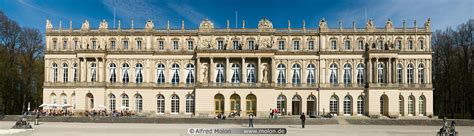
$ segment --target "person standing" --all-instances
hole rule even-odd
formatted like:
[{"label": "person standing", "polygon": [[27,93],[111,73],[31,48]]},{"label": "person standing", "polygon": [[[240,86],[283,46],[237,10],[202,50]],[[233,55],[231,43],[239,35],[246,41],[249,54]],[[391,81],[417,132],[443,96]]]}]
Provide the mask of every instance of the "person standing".
[{"label": "person standing", "polygon": [[35,125],[39,125],[39,120],[40,114],[41,113],[37,112],[36,113]]},{"label": "person standing", "polygon": [[253,118],[254,118],[252,113],[250,113],[249,116],[249,127],[252,127],[253,129]]},{"label": "person standing", "polygon": [[300,117],[300,118],[302,122],[302,128],[305,128],[305,120],[306,118],[304,113],[303,111]]}]

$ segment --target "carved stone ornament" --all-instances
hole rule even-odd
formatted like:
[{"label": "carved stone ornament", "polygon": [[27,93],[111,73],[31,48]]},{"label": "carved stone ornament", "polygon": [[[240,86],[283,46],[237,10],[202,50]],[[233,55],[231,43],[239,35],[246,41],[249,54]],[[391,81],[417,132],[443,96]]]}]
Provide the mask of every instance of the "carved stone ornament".
[{"label": "carved stone ornament", "polygon": [[150,30],[154,28],[154,24],[152,20],[150,19],[148,19],[145,26],[145,29]]},{"label": "carved stone ornament", "polygon": [[199,29],[213,29],[214,27],[214,25],[210,20],[206,19],[204,20],[200,23]]},{"label": "carved stone ornament", "polygon": [[265,17],[259,21],[258,25],[258,29],[272,29],[273,27],[273,26],[272,22]]},{"label": "carved stone ornament", "polygon": [[200,44],[200,48],[203,49],[207,49],[211,47],[211,40],[209,39],[204,39],[202,40],[201,40]]},{"label": "carved stone ornament", "polygon": [[82,25],[81,28],[81,30],[86,31],[90,30],[90,26],[88,20],[85,20]]},{"label": "carved stone ornament", "polygon": [[48,20],[46,20],[46,29],[49,30],[47,29],[52,29],[53,27],[51,22],[48,18]]},{"label": "carved stone ornament", "polygon": [[101,21],[99,26],[99,30],[107,30],[108,28],[108,24],[106,20],[105,19]]},{"label": "carved stone ornament", "polygon": [[272,46],[269,39],[268,38],[264,38],[260,40],[260,45],[262,45],[264,47],[268,48],[272,48]]},{"label": "carved stone ornament", "polygon": [[319,23],[319,28],[323,29],[327,29],[328,28],[327,23],[323,17],[322,21],[321,19]]}]

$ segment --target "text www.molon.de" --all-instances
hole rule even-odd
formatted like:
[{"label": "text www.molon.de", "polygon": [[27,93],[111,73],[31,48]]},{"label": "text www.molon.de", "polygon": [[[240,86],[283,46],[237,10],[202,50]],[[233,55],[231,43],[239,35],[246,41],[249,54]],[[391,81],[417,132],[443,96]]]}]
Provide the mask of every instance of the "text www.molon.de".
[{"label": "text www.molon.de", "polygon": [[188,131],[189,134],[286,134],[287,132],[286,128],[189,128]]}]

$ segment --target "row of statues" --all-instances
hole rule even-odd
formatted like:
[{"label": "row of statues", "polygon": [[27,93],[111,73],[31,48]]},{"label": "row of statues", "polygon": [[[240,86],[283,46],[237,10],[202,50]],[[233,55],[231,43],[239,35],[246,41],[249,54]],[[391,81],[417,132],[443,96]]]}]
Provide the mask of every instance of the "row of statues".
[{"label": "row of statues", "polygon": [[[258,24],[258,29],[273,29],[273,24],[266,18],[261,19]],[[206,19],[200,23],[199,29],[202,30],[207,30],[214,29],[214,25],[210,20]],[[145,30],[153,30],[154,26],[153,20],[149,19],[148,19],[145,25]],[[99,30],[107,30],[108,28],[108,24],[106,20],[105,19],[100,22],[99,26]],[[81,30],[87,31],[90,30],[90,25],[88,20],[86,20],[82,23]],[[328,28],[327,21],[323,18],[319,23],[319,28],[323,29],[327,29]],[[375,29],[375,25],[372,19],[369,19],[366,24],[366,28],[369,29]],[[393,23],[390,18],[386,21],[385,28],[388,29],[393,29]],[[430,29],[431,24],[431,20],[432,19],[428,18],[424,25],[425,29]],[[46,20],[46,30],[51,29],[53,28],[52,24],[50,20]],[[403,23],[405,28],[406,23],[405,22],[405,21]],[[416,28],[416,19],[414,22]],[[133,19],[132,21],[132,29],[133,27]],[[169,21],[168,23],[168,29],[169,27]],[[120,20],[119,22],[119,27],[120,25]],[[340,25],[342,25],[341,22]]]}]

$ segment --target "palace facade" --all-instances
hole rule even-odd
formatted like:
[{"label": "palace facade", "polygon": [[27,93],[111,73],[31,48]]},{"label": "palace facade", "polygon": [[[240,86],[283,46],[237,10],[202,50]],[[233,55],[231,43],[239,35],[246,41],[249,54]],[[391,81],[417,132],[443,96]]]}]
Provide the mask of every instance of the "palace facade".
[{"label": "palace facade", "polygon": [[376,28],[372,20],[368,20],[365,28],[347,27],[340,27],[329,28],[325,19],[320,20],[318,28],[306,28],[304,20],[301,28],[291,28],[290,21],[287,28],[273,28],[271,21],[264,17],[258,24],[257,28],[245,28],[245,21],[242,28],[230,28],[227,20],[227,28],[216,28],[210,20],[203,20],[198,29],[184,29],[184,21],[181,28],[161,28],[155,28],[152,21],[148,20],[144,28],[133,28],[133,20],[130,28],[120,28],[120,20],[117,28],[110,28],[105,20],[100,23],[99,28],[91,29],[88,20],[84,21],[81,28],[54,28],[49,20],[46,21],[45,77],[43,96],[44,103],[51,105],[47,108],[64,107],[77,112],[96,109],[111,110],[127,110],[140,114],[155,116],[197,116],[204,115],[213,116],[220,113],[227,115],[234,111],[244,117],[251,113],[260,117],[267,117],[271,109],[277,109],[283,115],[298,115],[302,113],[313,115],[331,114],[339,116],[426,116],[433,115],[432,58],[430,20],[426,21],[422,27],[417,27],[415,20],[413,27],[407,27],[405,20],[402,27],[394,27],[390,19],[386,22],[385,27]]}]

